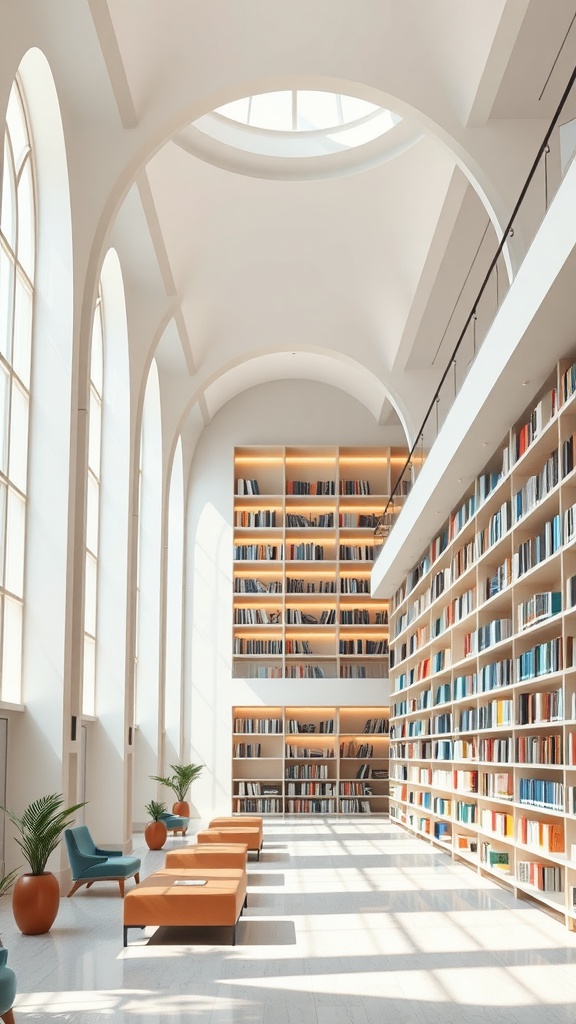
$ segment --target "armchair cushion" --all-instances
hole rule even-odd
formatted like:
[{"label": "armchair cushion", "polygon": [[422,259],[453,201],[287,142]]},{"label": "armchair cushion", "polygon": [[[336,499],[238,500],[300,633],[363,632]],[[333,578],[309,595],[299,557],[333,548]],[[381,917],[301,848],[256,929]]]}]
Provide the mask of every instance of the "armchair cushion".
[{"label": "armchair cushion", "polygon": [[174,813],[166,812],[160,816],[160,820],[163,821],[168,831],[180,831],[185,835],[189,822],[189,818],[173,814]]}]

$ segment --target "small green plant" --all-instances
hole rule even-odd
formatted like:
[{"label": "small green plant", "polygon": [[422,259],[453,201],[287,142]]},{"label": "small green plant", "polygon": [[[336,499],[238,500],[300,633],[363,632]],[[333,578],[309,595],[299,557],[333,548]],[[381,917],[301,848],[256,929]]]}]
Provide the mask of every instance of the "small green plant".
[{"label": "small green plant", "polygon": [[205,766],[193,764],[177,765],[171,764],[170,767],[174,774],[166,777],[154,776],[149,777],[154,781],[159,782],[174,792],[177,801],[185,801],[188,792],[192,783],[201,773]]},{"label": "small green plant", "polygon": [[161,820],[162,815],[166,813],[167,809],[165,803],[152,800],[144,806],[152,821],[157,821]]},{"label": "small green plant", "polygon": [[0,810],[4,810],[21,835],[15,840],[20,847],[29,866],[31,875],[41,875],[45,873],[47,860],[59,843],[66,827],[71,824],[76,811],[86,804],[83,802],[61,810],[64,800],[62,794],[52,794],[40,798],[30,803],[20,818],[6,807],[0,807]]},{"label": "small green plant", "polygon": [[8,894],[17,877],[21,867],[17,867],[7,874],[0,874],[0,897]]}]

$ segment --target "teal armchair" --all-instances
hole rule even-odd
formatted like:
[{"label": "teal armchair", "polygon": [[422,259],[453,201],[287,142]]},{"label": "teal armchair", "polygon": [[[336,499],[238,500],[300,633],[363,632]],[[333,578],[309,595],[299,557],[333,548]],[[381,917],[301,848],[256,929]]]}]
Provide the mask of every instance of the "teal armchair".
[{"label": "teal armchair", "polygon": [[0,941],[0,1019],[6,1024],[14,1024],[14,1017],[12,1009],[16,993],[16,977],[14,971],[7,966],[8,950],[2,946]]},{"label": "teal armchair", "polygon": [[182,836],[186,836],[187,829],[189,822],[189,818],[181,816],[175,815],[169,812],[166,812],[161,815],[159,820],[163,821],[166,827],[167,831],[171,831],[175,834],[179,832]]},{"label": "teal armchair", "polygon": [[88,888],[96,881],[117,881],[119,885],[120,895],[124,897],[124,884],[126,879],[134,876],[136,883],[139,883],[140,857],[124,856],[121,851],[106,851],[96,847],[87,826],[78,826],[64,831],[64,835],[74,883],[67,897],[71,897],[84,883]]}]

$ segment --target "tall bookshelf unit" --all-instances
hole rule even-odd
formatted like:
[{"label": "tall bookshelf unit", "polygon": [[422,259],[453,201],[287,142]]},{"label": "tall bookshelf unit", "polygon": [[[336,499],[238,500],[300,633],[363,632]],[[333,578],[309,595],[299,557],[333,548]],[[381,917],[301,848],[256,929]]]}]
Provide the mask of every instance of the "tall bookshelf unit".
[{"label": "tall bookshelf unit", "polygon": [[576,927],[576,363],[568,360],[561,362],[532,406],[503,440],[502,445],[395,594],[390,614],[391,744],[390,815],[395,821],[521,895],[532,897]]},{"label": "tall bookshelf unit", "polygon": [[285,814],[379,814],[388,812],[389,707],[261,707],[233,707],[233,809],[234,813]]},{"label": "tall bookshelf unit", "polygon": [[388,676],[388,602],[370,599],[370,575],[376,551],[373,529],[408,455],[406,449],[260,446],[236,448],[234,454],[233,675],[238,678],[382,678]]}]

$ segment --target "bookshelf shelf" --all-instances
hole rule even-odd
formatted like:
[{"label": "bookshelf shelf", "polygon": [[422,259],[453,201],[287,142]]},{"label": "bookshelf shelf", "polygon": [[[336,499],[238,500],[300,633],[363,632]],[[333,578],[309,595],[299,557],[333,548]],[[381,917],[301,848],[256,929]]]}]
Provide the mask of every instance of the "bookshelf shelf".
[{"label": "bookshelf shelf", "polygon": [[[295,660],[309,678],[385,678],[388,674],[388,604],[370,598],[370,575],[376,551],[373,529],[385,506],[399,468],[404,464],[408,450],[381,448],[243,446],[234,452],[233,671],[234,678],[293,678]],[[304,640],[304,632],[309,631],[307,651],[290,651],[290,641]],[[245,650],[242,641],[250,636],[261,639],[262,646]],[[278,630],[279,650],[272,649],[271,625]],[[324,612],[333,612],[333,622],[312,621]],[[293,610],[306,619],[295,623]]]},{"label": "bookshelf shelf", "polygon": [[[251,748],[259,743],[260,754],[249,757],[232,756],[233,813],[292,814],[357,814],[386,813],[388,809],[388,747],[389,707],[241,707],[233,708],[233,756],[240,743]],[[355,756],[343,756],[349,753],[352,744]],[[266,727],[281,731],[265,732]]]},{"label": "bookshelf shelf", "polygon": [[482,873],[554,910],[572,930],[576,924],[576,781],[574,720],[576,716],[576,605],[576,362],[567,359],[557,366],[531,408],[510,429],[501,446],[390,600],[390,672],[392,692],[390,743],[390,818]]}]

